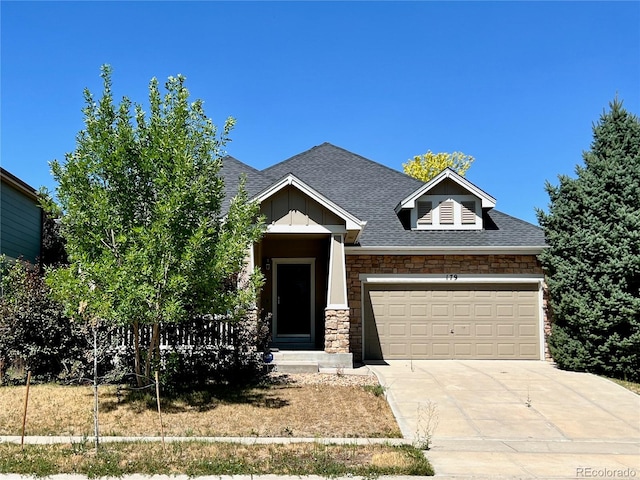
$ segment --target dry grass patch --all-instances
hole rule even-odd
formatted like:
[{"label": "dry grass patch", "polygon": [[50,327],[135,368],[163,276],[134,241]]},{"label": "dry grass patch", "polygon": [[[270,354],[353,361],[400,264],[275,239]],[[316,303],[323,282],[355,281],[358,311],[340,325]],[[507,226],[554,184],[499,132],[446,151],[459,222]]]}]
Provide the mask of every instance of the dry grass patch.
[{"label": "dry grass patch", "polygon": [[354,475],[370,477],[387,474],[402,475],[433,475],[433,469],[420,451],[410,446],[395,447],[387,445],[322,445],[314,443],[279,445],[243,445],[227,443],[188,442],[168,443],[164,451],[160,443],[131,442],[103,445],[97,453],[85,444],[57,445],[27,445],[23,453],[17,444],[0,444],[0,473],[18,473],[42,476],[69,473],[79,473],[92,477],[109,476],[113,477],[136,473],[143,474],[231,475],[246,474],[307,475],[337,476]]},{"label": "dry grass patch", "polygon": [[[170,436],[358,437],[401,437],[400,431],[385,399],[362,387],[375,380],[349,382],[339,378],[329,381],[326,376],[316,375],[314,381],[308,378],[273,382],[251,388],[217,387],[189,393],[174,399],[162,399],[162,412],[165,435]],[[27,424],[27,435],[93,435],[93,393],[90,387],[39,385],[31,386]],[[157,436],[161,433],[154,399],[151,392],[144,395],[128,394],[121,398],[117,394],[115,386],[100,387],[100,427],[102,435],[119,436]],[[0,387],[0,435],[20,435],[25,387]]]},{"label": "dry grass patch", "polygon": [[640,395],[640,383],[633,382],[619,379],[609,378],[611,380],[616,383],[637,394]]}]

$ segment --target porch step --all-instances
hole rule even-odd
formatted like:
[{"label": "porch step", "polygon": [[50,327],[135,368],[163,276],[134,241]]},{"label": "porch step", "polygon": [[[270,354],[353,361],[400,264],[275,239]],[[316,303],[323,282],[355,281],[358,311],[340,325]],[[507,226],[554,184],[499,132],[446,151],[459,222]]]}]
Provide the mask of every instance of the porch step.
[{"label": "porch step", "polygon": [[277,372],[282,373],[294,374],[303,373],[319,373],[319,367],[317,362],[309,361],[279,361],[275,363],[275,368]]},{"label": "porch step", "polygon": [[331,354],[321,351],[313,351],[309,350],[305,351],[297,350],[279,350],[277,351],[272,351],[273,359],[271,363],[274,364],[277,371],[285,373],[318,373],[320,369],[326,368],[349,369],[353,368],[352,353]]}]

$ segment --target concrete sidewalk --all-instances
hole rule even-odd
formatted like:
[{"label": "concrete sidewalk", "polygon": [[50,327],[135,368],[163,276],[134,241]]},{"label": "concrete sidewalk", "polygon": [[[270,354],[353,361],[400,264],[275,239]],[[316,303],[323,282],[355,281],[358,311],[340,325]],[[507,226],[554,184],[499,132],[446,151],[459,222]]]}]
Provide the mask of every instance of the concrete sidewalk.
[{"label": "concrete sidewalk", "polygon": [[437,420],[437,426],[432,432],[432,448],[426,453],[438,477],[460,479],[569,479],[592,478],[640,478],[640,397],[613,382],[594,375],[561,371],[549,363],[536,361],[391,361],[386,365],[369,365],[386,388],[388,399],[405,438],[424,437],[426,425]]}]

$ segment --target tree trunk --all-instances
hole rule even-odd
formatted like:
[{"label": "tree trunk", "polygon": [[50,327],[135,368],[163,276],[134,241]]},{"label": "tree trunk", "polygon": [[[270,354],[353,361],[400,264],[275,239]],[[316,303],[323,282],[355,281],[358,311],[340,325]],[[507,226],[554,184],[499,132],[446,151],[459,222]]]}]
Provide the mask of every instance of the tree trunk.
[{"label": "tree trunk", "polygon": [[152,337],[148,349],[145,367],[145,375],[149,380],[151,377],[151,373],[152,359],[154,364],[158,364],[160,359],[159,338],[159,323],[153,323]]},{"label": "tree trunk", "polygon": [[139,387],[143,386],[141,374],[141,362],[140,353],[139,330],[139,324],[137,320],[135,320],[133,325],[134,335],[134,365],[136,377],[136,382]]}]

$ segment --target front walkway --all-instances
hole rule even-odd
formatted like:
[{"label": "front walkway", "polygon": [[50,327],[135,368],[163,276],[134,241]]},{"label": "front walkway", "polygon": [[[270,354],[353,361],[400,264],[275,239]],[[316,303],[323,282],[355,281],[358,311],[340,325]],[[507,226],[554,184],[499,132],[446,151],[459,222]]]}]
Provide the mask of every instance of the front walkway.
[{"label": "front walkway", "polygon": [[[423,437],[432,433],[432,448],[426,453],[438,476],[446,478],[555,479],[608,478],[640,478],[640,397],[613,382],[594,375],[561,371],[549,363],[537,361],[388,361],[389,365],[369,365],[386,388],[388,398],[405,438]],[[438,424],[431,433],[427,430],[437,420]]]}]

